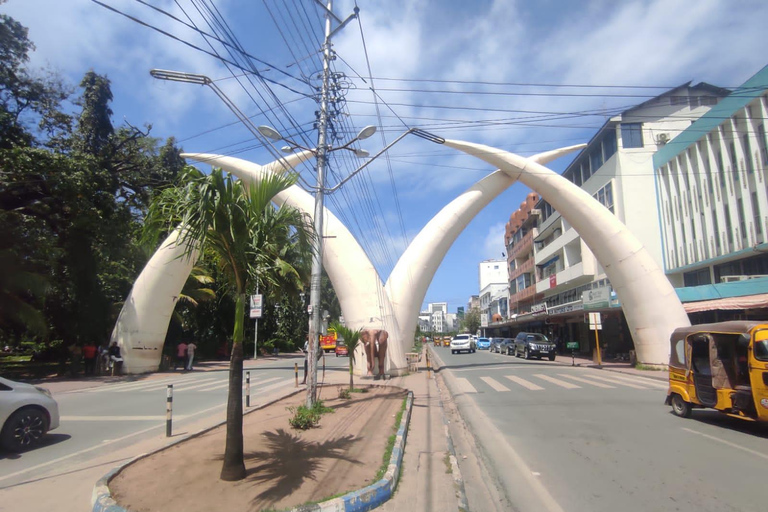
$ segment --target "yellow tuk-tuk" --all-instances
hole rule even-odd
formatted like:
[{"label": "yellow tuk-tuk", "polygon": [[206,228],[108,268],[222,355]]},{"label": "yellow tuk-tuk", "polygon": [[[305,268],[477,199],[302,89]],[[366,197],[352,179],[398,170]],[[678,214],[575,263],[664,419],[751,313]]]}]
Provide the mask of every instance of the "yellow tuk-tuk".
[{"label": "yellow tuk-tuk", "polygon": [[443,346],[448,347],[450,346],[451,337],[450,336],[446,336],[444,337],[443,338]]},{"label": "yellow tuk-tuk", "polygon": [[698,325],[676,329],[670,337],[671,347],[669,366],[669,387],[666,404],[671,405],[673,413],[682,417],[689,417],[693,408],[713,408],[731,416],[753,421],[768,421],[768,322],[754,321],[732,321]]}]

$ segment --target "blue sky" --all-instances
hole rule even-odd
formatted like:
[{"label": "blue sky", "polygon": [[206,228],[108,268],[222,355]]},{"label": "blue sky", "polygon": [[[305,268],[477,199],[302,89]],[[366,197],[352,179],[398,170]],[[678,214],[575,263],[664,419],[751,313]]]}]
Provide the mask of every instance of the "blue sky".
[{"label": "blue sky", "polygon": [[[724,0],[527,1],[358,1],[361,22],[352,21],[334,38],[335,71],[344,74],[340,81],[346,104],[337,122],[342,140],[369,123],[384,128],[360,145],[373,154],[409,127],[421,127],[443,137],[483,143],[526,155],[587,141],[609,115],[690,80],[735,88],[766,64],[768,3],[760,0],[735,2]],[[152,125],[153,137],[175,136],[186,151],[223,153],[265,164],[274,158],[245,128],[208,87],[158,81],[148,75],[153,67],[208,75],[256,125],[269,124],[309,145],[317,138],[311,127],[317,106],[310,97],[320,64],[318,50],[323,28],[316,3],[310,0],[144,0],[149,4],[210,32],[197,7],[215,9],[245,52],[265,62],[255,65],[270,87],[231,78],[243,72],[225,67],[222,61],[87,0],[9,0],[0,9],[24,24],[37,48],[29,66],[57,71],[75,85],[90,68],[112,80],[114,124]],[[480,162],[415,137],[408,137],[389,151],[389,159],[380,158],[325,203],[350,226],[385,280],[405,246],[438,210],[493,169]],[[518,183],[502,194],[472,221],[446,256],[427,293],[425,302],[448,302],[451,312],[478,292],[478,261],[502,257],[504,224],[529,191]],[[209,52],[226,49],[185,26],[136,0],[99,0]],[[349,159],[334,161],[330,185],[358,165]],[[353,10],[354,1],[335,1],[334,10],[342,20]],[[311,167],[300,170],[307,182],[315,182]],[[562,171],[568,160],[551,163],[553,170]]]}]

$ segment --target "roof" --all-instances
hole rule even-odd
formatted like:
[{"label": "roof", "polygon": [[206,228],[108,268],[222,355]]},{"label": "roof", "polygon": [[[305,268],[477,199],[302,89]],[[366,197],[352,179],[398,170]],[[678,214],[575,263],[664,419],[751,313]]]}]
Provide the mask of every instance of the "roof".
[{"label": "roof", "polygon": [[768,64],[752,77],[713,107],[691,125],[654,154],[653,159],[654,169],[658,169],[686,150],[692,145],[714,130],[733,115],[762,94],[768,87]]},{"label": "roof", "polygon": [[674,288],[680,300],[684,303],[736,297],[741,297],[764,294],[768,289],[768,277],[762,277],[728,283],[723,283]]}]

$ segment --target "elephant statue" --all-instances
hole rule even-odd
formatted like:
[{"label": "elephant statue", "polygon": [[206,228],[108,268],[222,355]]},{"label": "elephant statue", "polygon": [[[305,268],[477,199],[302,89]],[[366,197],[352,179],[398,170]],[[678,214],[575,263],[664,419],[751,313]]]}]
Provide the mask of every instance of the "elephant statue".
[{"label": "elephant statue", "polygon": [[387,331],[382,329],[364,329],[361,334],[361,338],[366,356],[368,372],[367,375],[373,375],[374,365],[374,360],[378,360],[378,375],[374,377],[377,379],[384,377],[384,373],[388,339],[389,335]]}]

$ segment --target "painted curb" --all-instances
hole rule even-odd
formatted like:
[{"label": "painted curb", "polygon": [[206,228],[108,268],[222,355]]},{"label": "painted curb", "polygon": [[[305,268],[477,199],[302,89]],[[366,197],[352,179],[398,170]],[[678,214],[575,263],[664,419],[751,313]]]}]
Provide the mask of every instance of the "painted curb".
[{"label": "painted curb", "polygon": [[[449,424],[442,401],[441,394],[438,394],[439,400],[444,427],[451,466],[451,471],[454,479],[454,483],[456,490],[456,496],[458,503],[458,510],[461,512],[468,511],[469,507],[464,483],[459,466],[452,438],[450,433]],[[430,353],[430,360],[439,362],[440,367],[444,366],[442,359],[436,355],[430,346],[426,346]],[[439,391],[441,391],[440,383],[435,374],[435,383]]]},{"label": "painted curb", "polygon": [[[202,435],[221,426],[226,424],[226,420],[211,426],[194,433],[183,437],[158,449],[148,453],[141,454],[127,462],[111,470],[95,483],[91,499],[92,507],[92,512],[130,512],[129,510],[119,506],[112,497],[108,486],[110,481],[123,471],[126,468],[142,459],[170,448],[178,444]],[[283,395],[275,399],[258,406],[251,408],[242,415],[245,416],[269,406],[284,399],[305,391],[302,388]]]},{"label": "painted curb", "polygon": [[[367,487],[321,503],[294,508],[289,512],[362,512],[369,511],[389,500],[396,487],[402,464],[413,402],[413,391],[408,391],[405,410],[396,434],[396,438],[387,471],[382,479]],[[204,434],[214,429],[226,424],[226,420],[210,427],[203,429],[198,432],[181,438],[152,452],[140,455],[107,473],[95,484],[92,494],[92,512],[130,512],[129,510],[119,506],[112,497],[108,486],[110,481],[126,468],[132,464],[144,458],[172,447],[180,443]],[[246,415],[271,405],[279,401],[304,391],[297,390],[254,408],[243,414]]]},{"label": "painted curb", "polygon": [[302,506],[293,509],[289,512],[363,512],[372,510],[389,500],[395,490],[402,464],[413,402],[413,392],[408,390],[406,405],[396,436],[387,471],[382,479],[367,487],[327,501],[317,504]]}]

